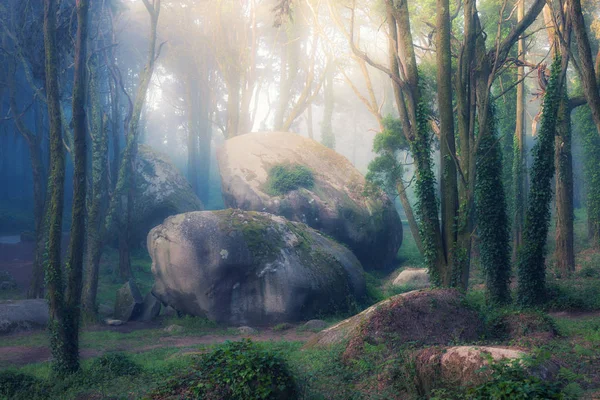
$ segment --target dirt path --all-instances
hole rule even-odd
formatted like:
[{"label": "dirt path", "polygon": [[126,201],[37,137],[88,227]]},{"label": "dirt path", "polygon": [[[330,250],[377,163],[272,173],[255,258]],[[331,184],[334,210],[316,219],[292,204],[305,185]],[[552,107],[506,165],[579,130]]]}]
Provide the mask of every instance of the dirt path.
[{"label": "dirt path", "polygon": [[549,315],[554,318],[558,318],[570,320],[580,320],[587,319],[600,318],[600,311],[558,311],[554,312],[550,312]]},{"label": "dirt path", "polygon": [[[103,350],[85,348],[81,350],[81,357],[84,359],[96,357],[106,352],[121,351],[137,354],[161,348],[179,348],[183,350],[178,354],[201,353],[195,346],[219,344],[228,341],[235,341],[244,338],[249,338],[257,342],[275,341],[306,342],[315,334],[311,332],[299,332],[293,329],[282,332],[264,329],[253,335],[225,334],[213,333],[197,336],[170,336],[166,333],[157,339],[156,344],[136,346],[129,341],[118,343]],[[0,368],[13,367],[18,367],[34,363],[45,362],[51,360],[51,354],[48,346],[9,346],[0,348]],[[157,329],[159,324],[132,323],[117,327],[97,326],[91,327],[88,331],[111,331],[125,335],[137,330],[144,330]],[[12,339],[33,334],[31,333],[19,333],[4,337]]]}]

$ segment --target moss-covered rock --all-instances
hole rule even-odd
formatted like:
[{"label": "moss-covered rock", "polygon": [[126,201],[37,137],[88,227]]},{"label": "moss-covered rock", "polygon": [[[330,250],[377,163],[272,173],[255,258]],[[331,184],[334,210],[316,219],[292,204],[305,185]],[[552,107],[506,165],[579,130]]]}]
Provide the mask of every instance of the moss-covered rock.
[{"label": "moss-covered rock", "polygon": [[185,213],[169,218],[148,234],[148,249],[153,261],[152,270],[156,281],[153,292],[162,302],[183,313],[207,317],[211,320],[242,325],[258,325],[306,320],[322,314],[348,311],[365,293],[364,273],[359,262],[350,250],[303,224],[289,221],[271,214],[228,209],[228,210]]},{"label": "moss-covered rock", "polygon": [[135,180],[136,184],[133,215],[134,241],[144,241],[150,229],[160,224],[167,217],[185,212],[203,210],[202,204],[189,183],[167,156],[154,150],[150,146],[140,145],[136,161],[136,173]]},{"label": "moss-covered rock", "polygon": [[[228,207],[257,211],[263,211],[282,216],[290,220],[302,222],[330,236],[349,247],[366,269],[382,269],[392,264],[402,241],[402,224],[392,203],[384,193],[365,195],[365,179],[347,159],[334,151],[312,140],[295,134],[278,132],[243,134],[228,140],[218,154],[224,201]],[[281,182],[284,190],[273,191],[273,181]],[[296,184],[299,179],[302,184]]]}]

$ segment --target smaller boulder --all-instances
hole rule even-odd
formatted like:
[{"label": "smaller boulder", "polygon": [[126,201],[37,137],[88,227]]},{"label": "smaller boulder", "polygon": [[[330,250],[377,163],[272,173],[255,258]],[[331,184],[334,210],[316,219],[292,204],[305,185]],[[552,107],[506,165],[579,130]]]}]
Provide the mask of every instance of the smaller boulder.
[{"label": "smaller boulder", "polygon": [[140,321],[150,321],[156,318],[160,314],[161,308],[161,303],[150,291],[145,297],[142,305],[142,309],[141,313],[137,319]]},{"label": "smaller boulder", "polygon": [[26,331],[36,329],[43,329],[48,325],[49,317],[48,305],[45,299],[29,299],[27,300],[11,300],[0,302],[0,335],[5,334],[22,331]]},{"label": "smaller boulder", "polygon": [[162,311],[161,315],[162,315],[165,317],[177,317],[178,315],[177,311],[172,307],[170,306],[165,306],[167,307],[162,307]]},{"label": "smaller boulder", "polygon": [[[423,395],[429,394],[432,389],[442,386],[453,387],[473,387],[483,384],[492,377],[492,370],[483,368],[488,365],[490,360],[496,361],[505,360],[520,360],[529,353],[519,349],[513,348],[478,346],[457,346],[448,348],[438,347],[431,347],[422,350],[415,355],[416,377],[419,391]],[[558,366],[553,362],[547,361],[532,369],[527,369],[528,373],[543,380],[550,380],[558,371]]]},{"label": "smaller boulder", "polygon": [[167,326],[164,330],[165,332],[170,333],[179,333],[184,331],[184,327],[180,325],[174,324]]},{"label": "smaller boulder", "polygon": [[139,316],[142,311],[143,303],[143,299],[135,283],[131,279],[118,290],[115,305],[114,313],[113,315],[115,319],[119,319],[123,321],[129,321],[134,320]]},{"label": "smaller boulder", "polygon": [[259,332],[255,329],[251,327],[247,326],[240,326],[242,327],[238,327],[237,330],[238,331],[240,335],[254,335],[258,333]]},{"label": "smaller boulder", "polygon": [[393,286],[407,286],[416,289],[421,289],[429,287],[430,283],[429,276],[426,268],[405,268],[398,275],[393,282]]},{"label": "smaller boulder", "polygon": [[118,326],[123,325],[123,321],[118,319],[105,319],[105,323],[110,326]]},{"label": "smaller boulder", "polygon": [[317,332],[322,330],[326,328],[327,327],[327,323],[322,320],[314,319],[307,322],[303,325],[303,329],[308,331]]},{"label": "smaller boulder", "polygon": [[98,314],[101,316],[111,316],[114,310],[113,308],[106,304],[100,304],[98,307]]}]

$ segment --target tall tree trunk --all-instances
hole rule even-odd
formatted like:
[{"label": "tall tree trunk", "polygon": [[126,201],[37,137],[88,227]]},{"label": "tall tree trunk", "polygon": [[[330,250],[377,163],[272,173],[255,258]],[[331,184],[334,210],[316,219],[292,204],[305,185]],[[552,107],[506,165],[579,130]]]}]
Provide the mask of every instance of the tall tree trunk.
[{"label": "tall tree trunk", "polygon": [[[420,224],[419,230],[423,246],[425,259],[434,285],[441,285],[447,267],[440,227],[435,190],[435,177],[433,171],[430,137],[426,111],[421,101],[418,70],[410,25],[408,6],[406,2],[402,2],[397,6],[393,1],[387,0],[386,7],[388,17],[390,52],[390,64],[394,82],[394,89],[397,106],[404,133],[411,144],[411,150],[416,166],[416,191],[419,202],[417,213]],[[402,68],[406,76],[405,84],[402,88],[397,82],[400,76],[398,58],[401,53],[403,62]]]},{"label": "tall tree trunk", "polygon": [[[519,66],[517,72],[517,80],[520,81],[517,85],[516,112],[516,126],[514,136],[513,182],[513,193],[514,197],[513,204],[513,261],[516,261],[517,252],[522,243],[522,233],[524,222],[526,198],[526,179],[527,161],[525,149],[525,112],[526,108],[525,99],[525,70],[524,66]],[[525,41],[522,35],[518,42],[518,57],[521,62],[525,61]],[[517,22],[522,21],[525,11],[524,0],[518,0],[517,11]]]},{"label": "tall tree trunk", "polygon": [[227,91],[228,95],[227,106],[227,118],[226,131],[227,138],[232,138],[240,134],[239,130],[240,114],[240,76],[232,76],[227,81]]},{"label": "tall tree trunk", "polygon": [[464,274],[462,270],[455,271],[454,265],[455,259],[454,255],[456,244],[456,228],[455,223],[458,210],[457,171],[455,162],[456,158],[452,96],[452,73],[450,39],[451,29],[450,25],[449,0],[437,0],[436,47],[437,81],[437,94],[440,119],[440,162],[441,210],[441,232],[446,260],[446,267],[444,273],[440,276],[443,286],[459,285],[466,291],[468,283],[468,273]]},{"label": "tall tree trunk", "polygon": [[580,0],[570,0],[568,4],[572,25],[575,36],[580,63],[580,66],[577,71],[580,77],[585,97],[588,103],[598,133],[600,136],[600,95],[595,68],[592,56],[590,43],[586,28]]},{"label": "tall tree trunk", "polygon": [[65,333],[64,356],[69,364],[65,366],[70,371],[75,371],[79,369],[79,327],[83,269],[86,205],[87,129],[85,106],[86,100],[86,72],[87,50],[88,14],[89,0],[76,0],[77,16],[77,31],[75,45],[74,76],[72,106],[73,130],[73,161],[74,165],[73,188],[72,221],[70,233],[70,242],[67,269],[67,282],[65,298]]},{"label": "tall tree trunk", "polygon": [[89,316],[96,316],[96,300],[98,284],[99,269],[104,241],[104,231],[102,223],[103,210],[105,206],[107,196],[108,142],[108,137],[102,113],[102,107],[98,90],[99,82],[98,66],[93,58],[91,69],[91,76],[89,89],[91,102],[92,152],[92,162],[91,166],[92,178],[91,191],[87,196],[91,198],[89,209],[86,239],[87,250],[86,271],[82,299],[84,312]]},{"label": "tall tree trunk", "polygon": [[558,269],[563,277],[569,276],[575,270],[574,237],[574,228],[573,224],[574,220],[573,203],[573,174],[571,144],[571,131],[570,112],[567,99],[563,99],[559,108],[559,120],[557,123],[557,131],[555,149],[556,189],[555,195],[556,199],[556,243],[555,256]]},{"label": "tall tree trunk", "polygon": [[46,90],[50,132],[50,179],[51,193],[49,211],[49,232],[47,249],[48,257],[46,269],[46,280],[48,292],[51,339],[51,349],[55,361],[53,366],[60,373],[68,372],[71,368],[73,361],[65,342],[66,334],[64,301],[63,278],[61,266],[61,254],[62,220],[64,196],[65,163],[62,136],[62,128],[58,79],[56,46],[55,42],[56,28],[56,0],[44,0],[44,34]]},{"label": "tall tree trunk", "polygon": [[324,84],[324,107],[323,118],[321,126],[321,143],[327,147],[335,150],[335,135],[333,131],[332,121],[333,117],[335,97],[334,99],[333,81],[334,69],[332,68],[327,68]]},{"label": "tall tree trunk", "polygon": [[195,194],[198,194],[198,131],[200,127],[198,120],[200,111],[196,104],[195,100],[197,93],[197,89],[194,83],[195,79],[190,76],[188,82],[186,90],[187,104],[187,111],[188,139],[187,143],[188,159],[188,179]]}]

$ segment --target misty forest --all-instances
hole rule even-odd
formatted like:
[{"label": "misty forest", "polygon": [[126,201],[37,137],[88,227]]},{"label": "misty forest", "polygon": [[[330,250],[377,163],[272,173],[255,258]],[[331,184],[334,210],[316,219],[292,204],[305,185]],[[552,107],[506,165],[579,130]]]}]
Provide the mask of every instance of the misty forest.
[{"label": "misty forest", "polygon": [[591,0],[0,0],[0,399],[499,399],[599,399],[600,391],[600,1]]}]

